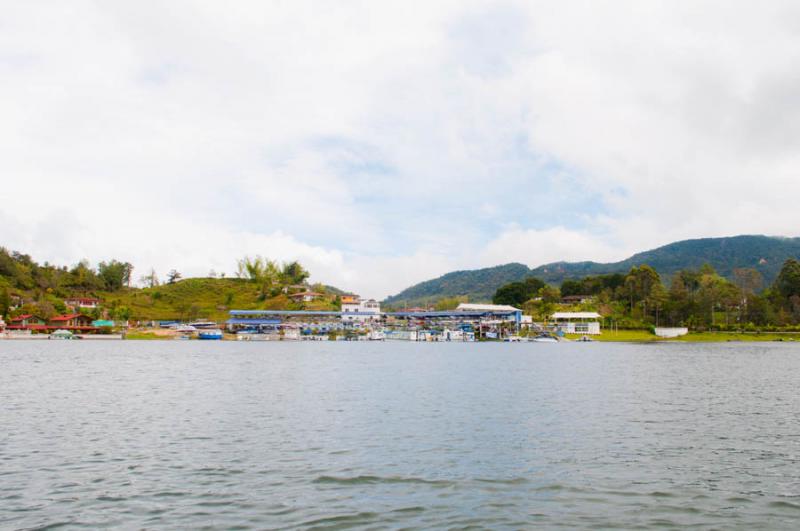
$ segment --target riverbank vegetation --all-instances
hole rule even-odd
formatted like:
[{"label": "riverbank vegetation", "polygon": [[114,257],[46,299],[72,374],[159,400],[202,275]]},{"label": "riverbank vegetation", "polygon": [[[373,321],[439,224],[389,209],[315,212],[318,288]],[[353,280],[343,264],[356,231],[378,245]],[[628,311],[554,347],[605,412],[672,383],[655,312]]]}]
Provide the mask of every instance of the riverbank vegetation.
[{"label": "riverbank vegetation", "polygon": [[558,309],[597,311],[603,316],[604,328],[614,330],[644,330],[659,326],[678,326],[701,332],[707,331],[758,332],[800,331],[800,262],[794,259],[787,259],[773,283],[766,287],[759,271],[749,268],[734,269],[731,280],[721,276],[708,263],[696,270],[686,269],[676,272],[666,284],[656,270],[646,264],[635,266],[626,274],[616,273],[565,280],[559,288],[547,285],[539,279],[531,278],[503,286],[496,291],[493,301],[498,304],[511,304],[523,309],[537,320],[546,321]]}]

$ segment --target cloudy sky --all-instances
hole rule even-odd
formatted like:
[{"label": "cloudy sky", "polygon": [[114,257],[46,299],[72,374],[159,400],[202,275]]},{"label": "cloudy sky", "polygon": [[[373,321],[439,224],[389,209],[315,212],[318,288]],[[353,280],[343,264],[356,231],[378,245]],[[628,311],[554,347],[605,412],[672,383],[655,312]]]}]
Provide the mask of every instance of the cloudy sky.
[{"label": "cloudy sky", "polygon": [[133,262],[138,276],[153,267],[162,275],[174,267],[188,276],[234,270],[237,257],[258,254],[281,260],[300,259],[318,280],[379,298],[448,271],[518,261],[534,266],[554,260],[613,260],[678,239],[746,233],[800,234],[800,7],[796,2],[602,1],[571,2],[393,1],[64,1],[5,2],[0,25],[0,245],[58,263],[116,258]]}]

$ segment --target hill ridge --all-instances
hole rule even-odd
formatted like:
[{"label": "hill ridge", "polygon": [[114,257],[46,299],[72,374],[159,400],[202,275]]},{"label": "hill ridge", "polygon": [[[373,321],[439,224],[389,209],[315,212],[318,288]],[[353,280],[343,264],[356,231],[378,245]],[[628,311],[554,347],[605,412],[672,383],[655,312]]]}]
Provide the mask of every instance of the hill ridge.
[{"label": "hill ridge", "polygon": [[631,267],[645,263],[653,266],[666,281],[679,269],[696,269],[709,262],[722,276],[730,278],[734,268],[751,267],[756,269],[762,274],[766,285],[771,284],[786,259],[800,257],[800,237],[754,235],[738,235],[723,237],[695,238],[674,242],[652,249],[639,252],[617,262],[603,262],[586,261],[576,262],[560,261],[548,263],[532,268],[517,261],[492,267],[469,270],[453,271],[439,277],[421,282],[385,299],[384,303],[390,305],[406,304],[410,305],[427,304],[448,297],[465,297],[474,302],[485,302],[490,300],[495,290],[504,283],[522,280],[529,276],[535,276],[551,284],[558,285],[566,279],[608,273],[627,272]]}]

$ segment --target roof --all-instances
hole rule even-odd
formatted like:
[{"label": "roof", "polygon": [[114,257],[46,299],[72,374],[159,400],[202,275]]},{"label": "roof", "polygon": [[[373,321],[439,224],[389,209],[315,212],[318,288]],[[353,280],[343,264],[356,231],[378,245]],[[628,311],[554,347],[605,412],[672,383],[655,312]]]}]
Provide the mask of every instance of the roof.
[{"label": "roof", "polygon": [[329,311],[303,310],[230,310],[229,313],[232,318],[242,318],[251,317],[256,318],[260,316],[284,316],[288,317],[297,316],[357,316],[361,315],[370,316],[381,315],[374,312],[351,312]]},{"label": "roof", "polygon": [[595,319],[602,318],[600,314],[596,312],[555,312],[552,316],[553,319]]},{"label": "roof", "polygon": [[74,314],[59,315],[51,318],[50,321],[66,321],[82,316],[82,314],[76,313]]},{"label": "roof", "polygon": [[64,300],[71,301],[92,302],[100,302],[100,299],[95,298],[79,297],[69,297]]},{"label": "roof", "polygon": [[509,305],[480,304],[460,303],[456,309],[458,311],[484,311],[517,312],[521,312],[522,310]]},{"label": "roof", "polygon": [[319,297],[323,296],[323,294],[315,292],[307,291],[288,295],[289,298],[303,297],[308,296],[312,296]]},{"label": "roof", "polygon": [[15,322],[25,320],[34,317],[32,314],[24,314],[16,317],[11,318],[9,322]]},{"label": "roof", "polygon": [[281,319],[256,319],[258,318],[250,319],[232,318],[225,322],[231,325],[277,325],[281,324]]},{"label": "roof", "polygon": [[462,319],[466,317],[478,318],[490,316],[507,316],[522,311],[513,309],[511,310],[476,310],[472,311],[462,310],[436,311],[410,312],[403,311],[387,313],[388,316],[404,318],[443,318]]}]

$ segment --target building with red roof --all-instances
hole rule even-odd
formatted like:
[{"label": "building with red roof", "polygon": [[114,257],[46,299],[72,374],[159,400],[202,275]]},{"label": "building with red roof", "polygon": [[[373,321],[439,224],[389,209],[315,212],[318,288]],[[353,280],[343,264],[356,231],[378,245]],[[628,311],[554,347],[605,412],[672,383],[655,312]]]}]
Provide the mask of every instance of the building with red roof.
[{"label": "building with red roof", "polygon": [[72,314],[59,315],[49,319],[47,328],[58,329],[89,331],[97,329],[92,324],[93,319],[91,317],[77,313]]},{"label": "building with red roof", "polygon": [[32,314],[23,314],[10,318],[7,327],[10,330],[46,330],[46,320]]}]

